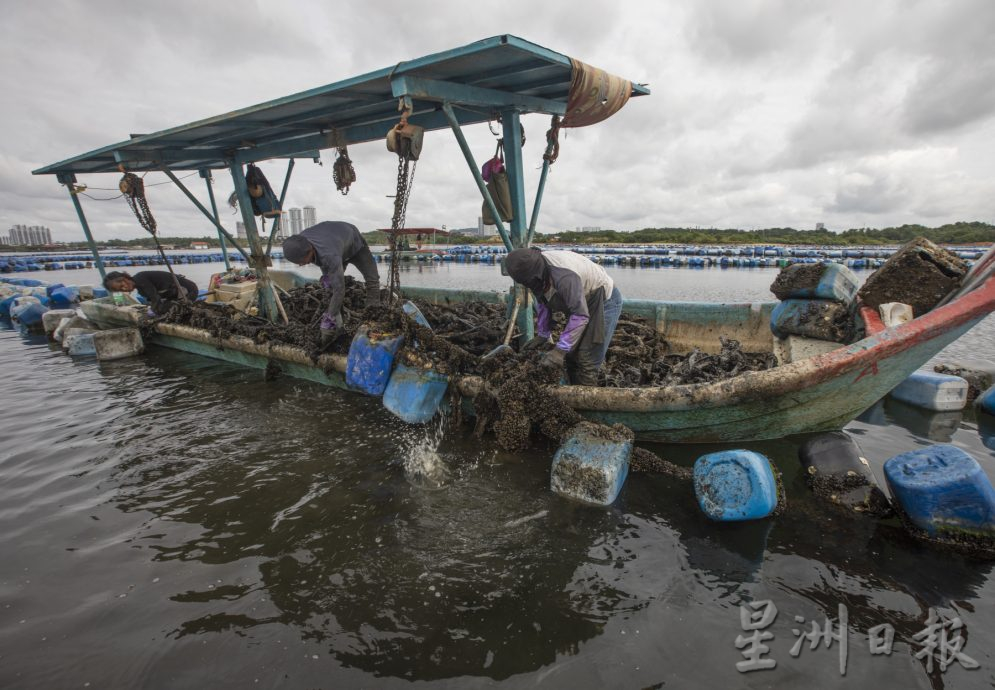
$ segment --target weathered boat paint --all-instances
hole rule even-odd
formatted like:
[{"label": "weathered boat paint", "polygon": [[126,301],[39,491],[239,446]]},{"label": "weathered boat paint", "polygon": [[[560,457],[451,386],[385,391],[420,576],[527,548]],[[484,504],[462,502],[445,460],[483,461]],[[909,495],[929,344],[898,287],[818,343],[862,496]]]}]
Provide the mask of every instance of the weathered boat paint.
[{"label": "weathered boat paint", "polygon": [[[564,385],[556,390],[557,396],[590,420],[628,425],[640,439],[676,443],[709,443],[778,438],[797,433],[838,430],[872,405],[942,349],[995,309],[995,276],[979,288],[912,321],[882,329],[860,341],[830,352],[761,372],[752,372],[718,383],[649,388],[603,388]],[[315,364],[299,349],[282,345],[259,345],[244,337],[217,340],[205,331],[160,323],[152,343],[262,369],[274,358],[288,375],[344,388],[345,357],[324,355]],[[759,345],[763,339],[755,323],[766,323],[773,305],[668,303],[642,300],[625,302],[624,310],[650,318],[663,333],[678,333],[689,343],[692,335],[707,340],[723,335],[752,337]],[[500,303],[507,297],[504,293],[437,289],[404,289],[405,295],[442,303],[479,299]],[[83,307],[89,319],[121,325],[137,323],[138,314],[95,301]],[[466,376],[454,381],[463,395],[472,399],[483,384],[478,377]],[[286,285],[303,284],[303,278],[286,278]]]}]

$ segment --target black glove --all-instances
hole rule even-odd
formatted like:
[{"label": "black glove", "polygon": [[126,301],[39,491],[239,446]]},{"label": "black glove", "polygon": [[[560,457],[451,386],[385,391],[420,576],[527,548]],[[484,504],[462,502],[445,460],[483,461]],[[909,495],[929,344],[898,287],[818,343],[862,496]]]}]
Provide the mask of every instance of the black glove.
[{"label": "black glove", "polygon": [[554,348],[544,353],[539,363],[545,370],[551,370],[560,371],[563,367],[566,354],[564,351],[558,348]]},{"label": "black glove", "polygon": [[528,341],[522,346],[521,351],[524,352],[530,351],[536,349],[545,349],[552,344],[550,336],[539,336],[537,335]]}]

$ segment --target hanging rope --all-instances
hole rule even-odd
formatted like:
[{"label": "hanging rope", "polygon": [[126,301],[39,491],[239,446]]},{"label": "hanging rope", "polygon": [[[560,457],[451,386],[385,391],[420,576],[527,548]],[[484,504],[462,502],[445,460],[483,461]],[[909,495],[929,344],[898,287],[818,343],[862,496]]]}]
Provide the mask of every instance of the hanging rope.
[{"label": "hanging rope", "polygon": [[355,170],[352,162],[348,155],[347,147],[341,147],[337,149],[337,156],[333,166],[333,179],[337,189],[343,196],[349,193],[351,184],[355,183],[357,179]]},{"label": "hanging rope", "polygon": [[556,162],[559,154],[560,145],[559,140],[559,134],[561,127],[561,121],[558,115],[553,115],[550,128],[546,134],[547,147],[543,157],[543,161],[548,161],[550,165]]},{"label": "hanging rope", "polygon": [[187,302],[187,294],[180,284],[162,247],[156,234],[157,226],[155,219],[148,205],[145,194],[143,179],[134,174],[125,172],[119,183],[119,189],[137,218],[140,224],[152,237],[157,249],[173,280],[178,299]]}]

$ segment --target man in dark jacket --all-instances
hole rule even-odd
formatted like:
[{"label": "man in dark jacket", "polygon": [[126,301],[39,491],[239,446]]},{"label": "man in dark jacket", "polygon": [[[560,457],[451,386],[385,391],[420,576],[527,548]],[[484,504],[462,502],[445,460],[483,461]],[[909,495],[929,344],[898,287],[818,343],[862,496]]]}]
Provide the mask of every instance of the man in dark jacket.
[{"label": "man in dark jacket", "polygon": [[557,250],[542,251],[534,248],[512,250],[506,258],[505,265],[509,275],[532,292],[537,304],[536,337],[525,345],[525,349],[548,346],[552,327],[552,314],[556,312],[566,313],[568,320],[556,345],[543,355],[542,365],[558,369],[566,364],[570,382],[579,385],[597,386],[597,374],[604,360],[622,308],[622,298],[611,277],[599,266],[581,255],[571,251]]},{"label": "man in dark jacket", "polygon": [[[176,275],[176,281],[170,271],[140,271],[133,276],[126,272],[120,271],[113,271],[106,274],[103,283],[105,288],[114,292],[131,292],[136,289],[156,314],[161,314],[168,310],[168,302],[176,300],[183,297],[191,301],[197,300],[199,290],[196,284],[181,275]],[[182,294],[177,291],[177,281],[182,289]]]},{"label": "man in dark jacket", "polygon": [[379,275],[375,261],[365,240],[353,224],[335,221],[326,221],[310,227],[284,241],[283,246],[284,258],[300,266],[312,263],[318,265],[322,271],[321,284],[333,292],[321,322],[322,342],[326,343],[335,337],[337,328],[341,328],[343,324],[341,310],[345,294],[344,270],[348,264],[355,265],[363,276],[366,286],[366,306],[380,304]]}]

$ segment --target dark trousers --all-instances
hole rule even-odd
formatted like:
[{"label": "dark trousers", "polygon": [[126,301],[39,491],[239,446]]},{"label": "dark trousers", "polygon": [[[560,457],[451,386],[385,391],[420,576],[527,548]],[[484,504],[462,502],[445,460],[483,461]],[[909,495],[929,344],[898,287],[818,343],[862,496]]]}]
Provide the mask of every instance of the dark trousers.
[{"label": "dark trousers", "polygon": [[348,262],[356,267],[362,273],[366,287],[366,302],[368,306],[380,303],[380,296],[379,273],[373,256],[369,248],[364,241],[364,247],[351,257]]},{"label": "dark trousers", "polygon": [[604,342],[596,343],[583,337],[575,350],[567,356],[567,370],[569,379],[572,384],[594,386],[598,385],[598,379],[597,375],[603,363],[622,310],[622,297],[616,286],[610,297],[604,301]]}]

